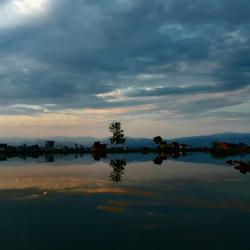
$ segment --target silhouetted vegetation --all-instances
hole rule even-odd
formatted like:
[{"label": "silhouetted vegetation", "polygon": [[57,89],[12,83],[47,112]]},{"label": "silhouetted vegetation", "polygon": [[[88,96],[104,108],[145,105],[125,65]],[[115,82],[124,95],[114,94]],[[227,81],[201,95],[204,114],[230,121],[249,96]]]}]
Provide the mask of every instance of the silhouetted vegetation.
[{"label": "silhouetted vegetation", "polygon": [[124,144],[126,141],[125,134],[124,136],[124,131],[121,127],[121,122],[112,122],[109,127],[110,132],[113,133],[112,137],[110,139],[111,144],[115,144],[119,145],[120,144]]},{"label": "silhouetted vegetation", "polygon": [[161,136],[157,136],[153,138],[153,141],[158,145],[158,150],[159,152],[163,152],[169,154],[182,152],[186,152],[188,147],[188,145],[184,144],[180,144],[177,142],[168,143],[165,139],[164,141]]},{"label": "silhouetted vegetation", "polygon": [[161,136],[157,136],[153,138],[153,140],[156,144],[160,144],[163,140]]},{"label": "silhouetted vegetation", "polygon": [[248,162],[240,161],[230,160],[225,162],[227,163],[227,164],[231,166],[234,166],[235,169],[239,171],[243,174],[250,173],[250,161]]},{"label": "silhouetted vegetation", "polygon": [[124,171],[126,164],[126,160],[117,159],[115,160],[111,160],[110,165],[111,166],[113,170],[110,174],[110,180],[112,180],[114,182],[120,182],[121,180],[122,175],[124,175]]},{"label": "silhouetted vegetation", "polygon": [[160,165],[164,162],[163,161],[162,157],[158,156],[156,156],[154,160],[153,159],[154,164],[159,165]]},{"label": "silhouetted vegetation", "polygon": [[222,142],[214,141],[212,144],[212,146],[208,151],[215,156],[224,156],[241,154],[245,154],[250,153],[250,147],[244,143],[238,143],[240,144],[232,143]]}]

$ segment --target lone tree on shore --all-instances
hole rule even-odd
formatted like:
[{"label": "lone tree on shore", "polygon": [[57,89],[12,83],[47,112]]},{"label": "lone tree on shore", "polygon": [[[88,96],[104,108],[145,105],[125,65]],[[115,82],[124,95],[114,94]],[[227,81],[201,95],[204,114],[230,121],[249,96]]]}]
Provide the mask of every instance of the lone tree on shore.
[{"label": "lone tree on shore", "polygon": [[156,144],[161,144],[159,143],[163,142],[163,140],[161,136],[157,136],[153,138],[153,139]]},{"label": "lone tree on shore", "polygon": [[124,136],[124,131],[121,127],[121,122],[113,121],[115,122],[113,122],[109,125],[109,129],[111,133],[113,133],[112,137],[110,139],[111,144],[124,144],[126,141],[125,134]]},{"label": "lone tree on shore", "polygon": [[213,149],[218,149],[219,145],[219,142],[217,141],[213,141],[212,144]]}]

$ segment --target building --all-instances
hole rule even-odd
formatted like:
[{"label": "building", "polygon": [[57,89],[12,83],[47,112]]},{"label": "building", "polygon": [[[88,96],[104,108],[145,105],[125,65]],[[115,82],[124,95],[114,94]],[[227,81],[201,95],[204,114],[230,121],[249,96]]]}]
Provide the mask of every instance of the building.
[{"label": "building", "polygon": [[14,146],[8,146],[7,149],[8,153],[15,154],[17,152],[17,148]]},{"label": "building", "polygon": [[240,150],[245,151],[249,150],[248,149],[248,145],[244,143],[240,143],[239,146]]},{"label": "building", "polygon": [[100,153],[105,152],[107,151],[107,144],[101,144],[100,141],[96,141],[98,142],[94,142],[93,147],[92,145],[91,151],[96,152],[102,152]]},{"label": "building", "polygon": [[55,142],[53,141],[46,141],[45,144],[45,149],[49,151],[56,149],[55,148]]},{"label": "building", "polygon": [[32,145],[28,147],[28,150],[33,151],[39,152],[40,150],[40,149],[39,145]]},{"label": "building", "polygon": [[22,146],[18,146],[17,149],[18,151],[22,151],[22,152],[27,150],[27,144],[23,144]]},{"label": "building", "polygon": [[179,147],[181,150],[185,150],[188,149],[188,145],[186,144],[180,144]]},{"label": "building", "polygon": [[237,144],[231,143],[220,142],[219,144],[218,142],[218,148],[222,150],[237,149]]},{"label": "building", "polygon": [[173,145],[172,144],[168,144],[166,141],[162,141],[161,143],[160,141],[160,149],[163,150],[169,150],[173,149]]},{"label": "building", "polygon": [[0,144],[0,153],[6,153],[8,148],[7,144]]},{"label": "building", "polygon": [[6,154],[0,154],[0,161],[6,161],[8,159]]}]

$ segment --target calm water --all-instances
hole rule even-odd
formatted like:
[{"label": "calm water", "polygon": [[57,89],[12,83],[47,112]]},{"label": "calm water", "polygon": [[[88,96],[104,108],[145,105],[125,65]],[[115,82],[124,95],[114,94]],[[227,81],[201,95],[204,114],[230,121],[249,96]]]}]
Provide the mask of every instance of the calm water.
[{"label": "calm water", "polygon": [[[26,249],[54,249],[171,249],[250,249],[249,233],[250,229],[250,174],[243,174],[239,171],[225,164],[225,159],[212,159],[209,155],[201,154],[195,154],[175,159],[164,160],[160,165],[154,164],[156,155],[148,155],[132,154],[127,156],[113,155],[99,161],[94,161],[91,156],[77,157],[72,156],[64,157],[52,157],[22,160],[16,158],[0,162],[0,247],[5,250]],[[246,155],[242,160],[249,161],[250,157]],[[240,157],[230,157],[229,159],[240,159]]]}]

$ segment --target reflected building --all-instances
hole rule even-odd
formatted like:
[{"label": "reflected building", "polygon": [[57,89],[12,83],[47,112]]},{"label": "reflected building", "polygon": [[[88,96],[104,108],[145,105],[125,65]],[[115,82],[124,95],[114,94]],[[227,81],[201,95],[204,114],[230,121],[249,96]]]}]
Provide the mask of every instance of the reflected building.
[{"label": "reflected building", "polygon": [[106,152],[92,152],[92,154],[91,154],[94,160],[96,161],[100,161],[102,158],[105,159],[107,158]]},{"label": "reflected building", "polygon": [[7,155],[5,154],[0,154],[0,161],[7,161]]},{"label": "reflected building", "polygon": [[160,165],[170,157],[172,157],[173,159],[177,159],[181,156],[185,156],[184,155],[182,152],[176,151],[172,153],[171,154],[163,151],[161,151],[158,156],[157,155],[153,161],[155,163],[153,164]]},{"label": "reflected building", "polygon": [[178,152],[176,152],[172,155],[174,159],[178,159],[182,154],[183,153],[176,151]]},{"label": "reflected building", "polygon": [[46,154],[45,157],[45,161],[48,162],[54,162],[55,160],[54,155],[50,154]]}]

